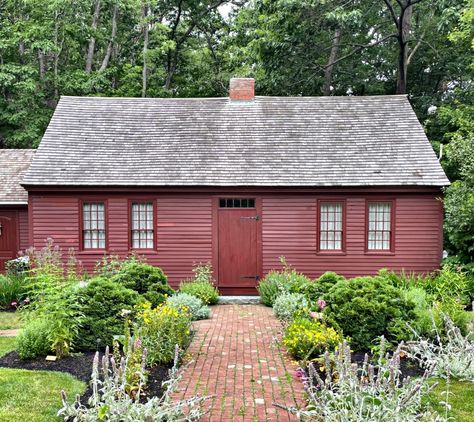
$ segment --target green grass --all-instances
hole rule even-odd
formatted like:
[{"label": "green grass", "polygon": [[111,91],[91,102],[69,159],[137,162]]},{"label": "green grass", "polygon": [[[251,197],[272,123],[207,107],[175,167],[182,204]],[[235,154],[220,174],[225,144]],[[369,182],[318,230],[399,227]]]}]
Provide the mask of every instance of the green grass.
[{"label": "green grass", "polygon": [[[469,422],[473,421],[474,409],[474,383],[451,380],[450,382],[448,403],[452,406],[452,408],[448,415],[453,420],[459,422]],[[446,393],[442,393],[446,391],[446,382],[443,380],[439,380],[439,384],[433,391],[430,397],[430,403],[434,409],[443,417],[445,414],[445,407],[439,404],[440,401],[446,401]]]},{"label": "green grass", "polygon": [[[61,421],[56,415],[61,406],[60,392],[63,388],[71,401],[77,393],[81,394],[85,389],[86,385],[69,374],[49,371],[35,371],[5,368],[0,368],[0,421],[25,421],[38,422]],[[2,356],[15,348],[15,337],[0,337],[0,356]]]},{"label": "green grass", "polygon": [[15,369],[0,368],[0,421],[21,421],[40,422],[57,421],[62,420],[55,415],[61,407],[60,393],[63,388],[71,401],[77,393],[81,394],[85,388],[85,383],[79,381],[69,374],[47,371],[35,371]]},{"label": "green grass", "polygon": [[21,327],[21,323],[20,316],[18,312],[0,312],[0,330],[3,330],[16,329]]},{"label": "green grass", "polygon": [[0,337],[0,357],[11,351],[15,349],[15,337]]}]

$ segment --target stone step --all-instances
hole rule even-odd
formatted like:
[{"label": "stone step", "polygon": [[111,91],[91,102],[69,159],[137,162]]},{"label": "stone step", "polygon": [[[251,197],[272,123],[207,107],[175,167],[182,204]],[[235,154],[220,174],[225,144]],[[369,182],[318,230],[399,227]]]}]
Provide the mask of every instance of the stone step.
[{"label": "stone step", "polygon": [[219,304],[259,304],[260,302],[260,296],[219,296]]}]

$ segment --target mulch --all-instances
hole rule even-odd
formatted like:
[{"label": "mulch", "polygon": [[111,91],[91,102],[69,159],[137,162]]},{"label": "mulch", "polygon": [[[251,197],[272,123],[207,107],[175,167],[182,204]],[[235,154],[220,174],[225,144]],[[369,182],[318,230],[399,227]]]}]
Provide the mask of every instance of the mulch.
[{"label": "mulch", "polygon": [[[68,373],[72,375],[76,378],[84,382],[88,385],[91,378],[92,366],[95,352],[87,352],[64,357],[55,361],[46,361],[44,357],[27,360],[22,360],[16,351],[14,351],[0,357],[0,367],[18,369],[35,370],[56,371]],[[144,395],[142,396],[141,401],[145,401],[149,397],[161,397],[164,392],[162,386],[162,382],[168,379],[170,366],[164,365],[156,365],[148,369],[148,384]],[[92,393],[92,388],[89,386],[81,397],[81,402],[85,404]]]}]

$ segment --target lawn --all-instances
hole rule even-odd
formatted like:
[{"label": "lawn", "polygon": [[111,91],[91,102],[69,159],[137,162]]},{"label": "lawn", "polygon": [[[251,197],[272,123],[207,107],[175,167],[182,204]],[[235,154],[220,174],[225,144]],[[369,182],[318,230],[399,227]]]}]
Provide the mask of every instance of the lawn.
[{"label": "lawn", "polygon": [[[0,368],[0,421],[24,421],[39,422],[58,421],[56,414],[61,405],[60,392],[63,388],[67,393],[71,399],[78,393],[82,393],[85,389],[85,384],[68,374],[48,371],[34,371],[4,368]],[[14,349],[15,337],[0,337],[0,357]]]},{"label": "lawn", "polygon": [[20,317],[18,312],[0,312],[0,330],[6,330],[20,328],[21,324]]},{"label": "lawn", "polygon": [[60,420],[56,416],[58,410],[61,406],[60,393],[63,388],[66,391],[69,398],[73,398],[76,394],[84,392],[85,384],[79,381],[70,375],[64,373],[44,371],[33,371],[14,369],[0,368],[0,421],[39,421],[43,422]]},{"label": "lawn", "polygon": [[[452,410],[448,414],[449,417],[454,418],[452,420],[459,422],[470,422],[473,420],[474,410],[474,384],[469,382],[456,381],[452,380],[450,382],[448,403],[452,406]],[[445,415],[445,408],[438,402],[446,400],[446,382],[443,380],[439,380],[439,384],[432,393],[430,398],[430,402],[434,409],[439,412],[440,415]]]}]

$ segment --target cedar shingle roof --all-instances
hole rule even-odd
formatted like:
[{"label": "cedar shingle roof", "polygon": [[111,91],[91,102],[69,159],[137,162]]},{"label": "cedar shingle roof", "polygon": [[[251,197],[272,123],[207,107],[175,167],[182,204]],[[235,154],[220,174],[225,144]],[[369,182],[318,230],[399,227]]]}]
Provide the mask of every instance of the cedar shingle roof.
[{"label": "cedar shingle roof", "polygon": [[27,204],[28,200],[28,195],[26,190],[20,185],[22,177],[30,164],[36,150],[28,149],[0,149],[0,205],[5,204]]},{"label": "cedar shingle roof", "polygon": [[23,182],[28,185],[143,186],[433,186],[441,186],[449,183],[413,110],[405,96],[367,96],[363,97],[256,97],[254,102],[233,102],[226,98],[188,99],[152,99],[84,97],[62,97],[40,145],[35,158]]}]

